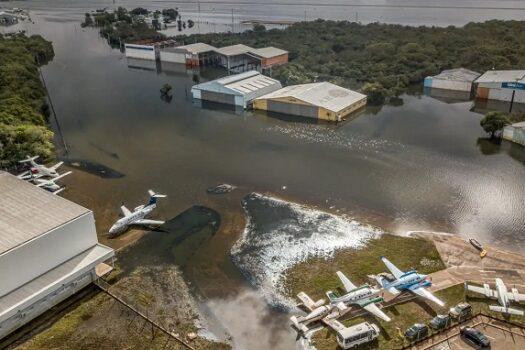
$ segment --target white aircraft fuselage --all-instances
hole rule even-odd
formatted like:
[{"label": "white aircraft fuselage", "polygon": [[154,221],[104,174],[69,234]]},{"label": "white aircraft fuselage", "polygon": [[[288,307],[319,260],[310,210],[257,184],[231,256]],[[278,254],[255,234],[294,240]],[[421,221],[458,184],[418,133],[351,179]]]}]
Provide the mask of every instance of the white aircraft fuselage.
[{"label": "white aircraft fuselage", "polygon": [[415,271],[408,271],[403,275],[399,278],[391,282],[387,282],[384,287],[387,289],[393,287],[397,289],[409,289],[413,286],[417,284],[424,288],[429,287],[433,284],[430,281],[426,280],[427,276],[423,274],[419,274]]},{"label": "white aircraft fuselage", "polygon": [[128,227],[138,220],[144,219],[147,216],[155,209],[156,205],[155,203],[144,206],[140,206],[134,209],[133,213],[120,219],[110,228],[109,233],[111,235],[113,235],[124,232]]},{"label": "white aircraft fuselage", "polygon": [[359,287],[337,298],[334,293],[333,296],[329,296],[331,304],[337,304],[342,302],[346,305],[355,304],[363,304],[376,303],[381,302],[384,298],[378,297],[380,290],[371,287],[367,285]]}]

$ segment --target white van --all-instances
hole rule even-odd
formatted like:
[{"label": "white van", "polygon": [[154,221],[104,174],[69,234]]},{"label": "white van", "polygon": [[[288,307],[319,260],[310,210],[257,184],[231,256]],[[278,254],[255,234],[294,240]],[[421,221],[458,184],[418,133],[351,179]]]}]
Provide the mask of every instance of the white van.
[{"label": "white van", "polygon": [[337,321],[336,322],[340,324],[333,328],[336,330],[337,337],[337,341],[340,347],[345,350],[365,343],[370,342],[377,338],[379,334],[379,326],[365,322],[349,327],[345,327]]}]

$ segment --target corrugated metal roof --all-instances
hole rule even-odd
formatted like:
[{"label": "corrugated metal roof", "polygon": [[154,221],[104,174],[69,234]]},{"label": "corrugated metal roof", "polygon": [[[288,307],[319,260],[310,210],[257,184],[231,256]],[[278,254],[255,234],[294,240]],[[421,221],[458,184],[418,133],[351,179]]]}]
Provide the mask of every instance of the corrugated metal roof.
[{"label": "corrugated metal roof", "polygon": [[43,234],[86,213],[90,212],[90,210],[49,192],[39,188],[8,173],[0,171],[0,254]]},{"label": "corrugated metal roof", "polygon": [[217,92],[244,96],[247,101],[279,89],[282,87],[281,83],[277,80],[263,75],[255,70],[222,78],[201,84],[195,85],[192,89]]},{"label": "corrugated metal roof", "polygon": [[347,107],[367,97],[366,95],[344,88],[328,82],[321,82],[319,83],[314,83],[289,86],[264,96],[260,97],[260,99],[271,99],[287,97],[292,97],[310,104],[322,107],[334,112],[338,112]]},{"label": "corrugated metal roof", "polygon": [[269,58],[278,56],[283,55],[288,53],[288,51],[273,47],[267,47],[263,48],[257,49],[252,49],[248,52],[264,58]]},{"label": "corrugated metal roof", "polygon": [[235,45],[227,46],[219,48],[216,48],[215,51],[220,54],[227,56],[233,56],[247,53],[248,52],[254,50],[254,49],[246,45],[242,44],[237,44]]},{"label": "corrugated metal roof", "polygon": [[216,50],[217,49],[213,46],[203,43],[193,43],[195,44],[191,44],[182,46],[180,46],[173,49],[183,49],[193,54],[197,54],[205,52],[212,51]]},{"label": "corrugated metal roof", "polygon": [[74,274],[83,272],[82,270],[88,270],[92,268],[97,264],[106,260],[114,256],[114,250],[101,244],[98,244],[85,251],[33,280],[4,296],[0,298],[0,319],[7,319],[17,312],[18,309],[22,309],[29,306],[34,301],[33,298],[38,297],[47,290],[51,289],[55,286],[60,284],[67,278]]},{"label": "corrugated metal roof", "polygon": [[463,68],[458,68],[452,69],[442,71],[441,73],[431,78],[436,79],[455,81],[471,82],[478,78],[481,74],[477,72]]},{"label": "corrugated metal roof", "polygon": [[504,82],[525,82],[525,70],[503,70],[499,71],[495,70],[489,70],[479,77],[475,82],[478,83],[483,83]]}]

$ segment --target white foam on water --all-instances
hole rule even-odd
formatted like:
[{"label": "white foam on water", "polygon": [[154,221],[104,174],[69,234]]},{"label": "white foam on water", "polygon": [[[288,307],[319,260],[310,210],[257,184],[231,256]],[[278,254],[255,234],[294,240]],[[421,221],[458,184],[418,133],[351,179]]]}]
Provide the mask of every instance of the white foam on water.
[{"label": "white foam on water", "polygon": [[244,206],[247,218],[247,225],[242,236],[233,247],[231,252],[234,262],[249,279],[252,284],[260,289],[264,296],[271,304],[287,308],[294,306],[294,301],[285,297],[283,292],[284,272],[296,264],[314,257],[330,258],[336,250],[346,248],[362,248],[372,238],[377,237],[383,232],[376,228],[362,224],[356,221],[317,210],[298,204],[259,194],[251,194],[247,200],[260,201],[265,207],[282,208],[284,214],[289,213],[288,217],[276,217],[270,228],[258,227],[246,203]]}]

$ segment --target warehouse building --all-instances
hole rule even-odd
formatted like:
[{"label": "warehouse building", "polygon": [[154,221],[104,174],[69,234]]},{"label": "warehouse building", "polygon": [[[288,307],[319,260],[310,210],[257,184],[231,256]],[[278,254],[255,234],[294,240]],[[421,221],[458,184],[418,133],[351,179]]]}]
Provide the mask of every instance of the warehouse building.
[{"label": "warehouse building", "polygon": [[516,123],[511,125],[505,126],[503,132],[503,139],[517,143],[525,146],[525,122],[519,122],[521,123]]},{"label": "warehouse building", "polygon": [[474,83],[477,99],[504,101],[515,103],[525,103],[525,70],[510,70],[502,71],[490,70],[479,77]]},{"label": "warehouse building", "polygon": [[213,64],[217,61],[216,48],[210,45],[202,43],[193,44],[162,49],[160,53],[160,58],[162,62],[166,62],[186,64],[190,66],[200,66]]},{"label": "warehouse building", "polygon": [[160,59],[160,51],[172,47],[173,47],[177,44],[174,40],[156,41],[147,40],[143,40],[132,43],[124,43],[125,52],[125,56],[128,58],[142,59],[149,60],[156,60]]},{"label": "warehouse building", "polygon": [[191,91],[194,99],[214,102],[237,106],[246,108],[250,102],[256,98],[280,89],[282,87],[280,82],[276,80],[263,75],[256,71],[251,71],[207,82],[193,86]]},{"label": "warehouse building", "polygon": [[112,267],[104,263],[114,258],[114,250],[98,243],[93,213],[89,210],[58,196],[39,188],[8,173],[0,171],[0,247],[0,339],[33,319],[89,284],[102,275],[111,271]]},{"label": "warehouse building", "polygon": [[289,86],[254,100],[253,104],[253,108],[273,112],[332,121],[342,121],[347,116],[353,112],[365,106],[367,101],[366,95],[340,87],[328,82],[322,82],[318,83],[313,83]]},{"label": "warehouse building", "polygon": [[425,78],[424,83],[425,88],[441,89],[458,91],[471,92],[473,83],[481,74],[467,69],[461,68],[445,70],[439,74],[435,76],[430,76]]}]

